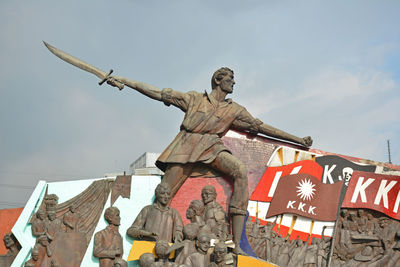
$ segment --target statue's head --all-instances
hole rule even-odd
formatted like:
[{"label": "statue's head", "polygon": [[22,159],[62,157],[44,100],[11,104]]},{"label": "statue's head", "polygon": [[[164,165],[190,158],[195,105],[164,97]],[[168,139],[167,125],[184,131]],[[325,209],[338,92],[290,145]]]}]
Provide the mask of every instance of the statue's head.
[{"label": "statue's head", "polygon": [[53,210],[49,210],[47,213],[48,218],[51,222],[52,221],[56,219],[56,212]]},{"label": "statue's head", "polygon": [[41,209],[39,209],[36,213],[36,217],[41,220],[44,220],[45,218],[45,212]]},{"label": "statue's head", "polygon": [[228,93],[232,93],[233,89],[233,85],[235,84],[234,79],[234,71],[226,67],[223,67],[214,72],[214,73],[211,80],[212,90],[216,89],[219,86],[223,91]]},{"label": "statue's head", "polygon": [[220,263],[224,261],[224,259],[227,253],[227,247],[225,243],[223,242],[217,242],[219,243],[215,244],[214,250],[213,255],[214,253],[214,259],[216,263]]},{"label": "statue's head", "polygon": [[75,213],[77,209],[77,205],[76,204],[72,204],[69,206],[69,210],[73,213]]},{"label": "statue's head", "polygon": [[168,251],[170,247],[168,241],[162,240],[160,240],[156,242],[155,249],[155,254],[161,259],[167,259],[169,255]]},{"label": "statue's head", "polygon": [[120,212],[118,208],[116,207],[111,207],[107,208],[104,214],[104,217],[107,222],[111,225],[114,225],[119,226],[120,224]]},{"label": "statue's head", "polygon": [[199,226],[195,223],[188,223],[190,224],[185,225],[183,229],[183,233],[186,239],[191,240],[195,240],[198,234],[199,230]]},{"label": "statue's head", "polygon": [[206,185],[208,186],[204,186],[201,193],[202,199],[205,205],[215,200],[217,195],[215,187],[214,187],[210,185]]},{"label": "statue's head", "polygon": [[39,251],[37,247],[36,246],[32,249],[31,256],[34,261],[37,261],[39,256]]},{"label": "statue's head", "polygon": [[151,253],[145,253],[141,255],[139,259],[139,265],[142,267],[150,267],[153,262],[154,264],[155,260],[154,255]]},{"label": "statue's head", "polygon": [[156,200],[157,201],[163,205],[167,205],[170,199],[170,193],[171,191],[169,185],[165,183],[162,182],[158,184],[155,190],[155,194]]},{"label": "statue's head", "polygon": [[211,239],[208,233],[203,231],[200,231],[197,237],[196,246],[198,249],[204,253],[206,253],[210,247],[210,239]]},{"label": "statue's head", "polygon": [[47,247],[49,245],[49,241],[47,236],[48,235],[44,234],[38,237],[38,244],[39,242],[42,246]]},{"label": "statue's head", "polygon": [[193,200],[190,204],[186,212],[186,217],[189,219],[191,219],[196,216],[200,216],[203,214],[204,210],[204,205],[202,201],[200,200]]},{"label": "statue's head", "polygon": [[11,248],[15,243],[12,236],[12,233],[8,233],[4,236],[3,240],[4,244],[7,249]]}]

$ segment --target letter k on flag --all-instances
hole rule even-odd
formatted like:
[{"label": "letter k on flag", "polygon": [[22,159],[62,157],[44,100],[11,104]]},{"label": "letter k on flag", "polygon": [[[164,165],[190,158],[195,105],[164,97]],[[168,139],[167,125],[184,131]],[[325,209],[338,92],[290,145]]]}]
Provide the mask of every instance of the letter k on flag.
[{"label": "letter k on flag", "polygon": [[266,218],[280,214],[287,213],[297,214],[301,216],[310,218],[314,220],[325,221],[332,221],[336,220],[341,190],[344,182],[342,181],[332,184],[324,184],[317,178],[308,174],[302,173],[290,175],[281,178],[278,184],[267,213]]}]

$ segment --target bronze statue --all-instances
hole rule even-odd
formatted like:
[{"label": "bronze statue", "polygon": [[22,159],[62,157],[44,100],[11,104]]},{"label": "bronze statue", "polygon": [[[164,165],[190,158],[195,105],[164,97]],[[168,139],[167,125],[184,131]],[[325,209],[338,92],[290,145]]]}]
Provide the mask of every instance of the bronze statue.
[{"label": "bronze statue", "polygon": [[25,267],[35,267],[36,265],[37,260],[38,262],[39,256],[39,251],[37,247],[34,247],[31,252],[31,259],[26,262],[24,266]]},{"label": "bronze statue", "polygon": [[120,212],[118,208],[114,207],[110,207],[105,210],[104,217],[109,224],[105,229],[100,231],[95,234],[94,239],[94,246],[93,255],[99,259],[101,267],[112,267],[116,261],[122,257],[123,253],[123,240],[118,230],[120,223]]},{"label": "bronze statue", "polygon": [[185,225],[183,229],[184,238],[185,238],[182,243],[183,243],[183,248],[177,251],[177,255],[175,261],[178,264],[183,264],[188,256],[191,254],[196,252],[196,249],[195,240],[199,232],[199,226],[195,223],[191,223],[186,225]]},{"label": "bronze statue", "polygon": [[207,164],[216,171],[231,178],[235,182],[230,203],[230,212],[232,216],[234,241],[236,246],[236,252],[240,252],[240,239],[248,204],[248,190],[247,171],[245,165],[235,157],[231,153],[223,144],[221,138],[230,128],[247,131],[253,134],[259,133],[308,146],[313,143],[310,137],[300,138],[277,129],[263,123],[259,120],[252,117],[248,111],[243,107],[229,99],[225,99],[227,95],[233,92],[233,87],[235,83],[233,71],[228,68],[221,68],[214,73],[211,80],[212,90],[211,94],[194,92],[183,93],[169,89],[160,90],[154,86],[120,77],[107,76],[107,84],[118,87],[123,84],[153,99],[164,102],[167,106],[174,105],[186,113],[185,118],[181,126],[181,130],[174,140],[161,155],[155,164],[165,172],[162,180],[171,186],[171,195],[174,195],[190,174],[194,164],[202,163]]},{"label": "bronze statue", "polygon": [[207,234],[209,233],[201,232],[198,235],[197,239],[196,244],[197,251],[188,256],[185,261],[185,266],[190,267],[200,267],[207,266],[210,262],[210,255],[208,254],[208,250],[210,247],[210,236]]},{"label": "bronze statue", "polygon": [[62,224],[61,220],[56,217],[57,216],[55,211],[54,210],[50,210],[47,212],[48,218],[48,219],[46,222],[46,232],[48,237],[50,241],[53,241],[56,233],[61,231],[62,229]]},{"label": "bronze statue", "polygon": [[66,227],[66,232],[71,232],[78,231],[78,224],[80,215],[79,214],[77,211],[77,207],[73,204],[69,206],[69,211],[64,215],[63,219],[63,223]]},{"label": "bronze statue", "polygon": [[203,217],[204,211],[204,205],[202,201],[197,199],[192,201],[191,202],[186,212],[186,218],[190,220],[192,222],[190,223],[195,223],[201,228],[205,226],[205,222]]},{"label": "bronze statue", "polygon": [[170,196],[170,190],[169,185],[163,182],[158,184],[155,190],[155,201],[153,205],[149,205],[143,208],[138,215],[132,225],[127,231],[127,235],[131,237],[149,240],[164,240],[170,242],[178,242],[182,241],[183,237],[182,231],[183,227],[183,223],[178,211],[169,206]]},{"label": "bronze statue", "polygon": [[172,105],[182,110],[185,114],[179,133],[157,160],[156,165],[164,172],[163,181],[171,187],[171,197],[173,197],[180,187],[190,175],[195,164],[206,164],[216,171],[228,177],[233,180],[234,186],[230,204],[230,212],[233,224],[232,229],[236,252],[241,253],[240,240],[246,214],[249,195],[247,173],[245,165],[230,152],[224,145],[221,138],[229,129],[236,129],[254,134],[258,133],[300,144],[307,147],[311,146],[313,140],[309,136],[302,138],[292,135],[266,124],[255,118],[243,107],[230,99],[226,99],[227,95],[232,93],[235,82],[233,70],[225,67],[218,70],[213,74],[211,81],[212,93],[200,93],[192,91],[185,93],[173,90],[169,88],[161,90],[152,85],[118,76],[110,76],[112,69],[109,74],[46,43],[46,47],[56,56],[69,63],[93,74],[102,79],[101,84],[105,82],[120,89],[125,85],[155,100],[161,101],[168,106]]},{"label": "bronze statue", "polygon": [[10,266],[19,252],[21,248],[20,244],[19,243],[13,234],[11,232],[6,234],[5,234],[3,238],[4,245],[6,248],[8,250],[6,254],[2,255],[0,255],[0,266]]},{"label": "bronze statue", "polygon": [[38,237],[46,233],[46,225],[45,221],[46,217],[45,212],[42,210],[40,209],[36,212],[35,217],[32,221],[32,234],[36,237]]},{"label": "bronze statue", "polygon": [[155,262],[155,258],[153,254],[151,253],[145,253],[141,255],[139,259],[139,263],[140,267],[151,267],[151,265]]},{"label": "bronze statue", "polygon": [[170,262],[169,259],[170,251],[170,247],[168,241],[164,240],[160,240],[156,242],[155,249],[155,253],[158,258],[158,261],[157,261],[152,264],[151,263],[151,267],[172,267],[179,266],[173,262]]},{"label": "bronze statue", "polygon": [[224,210],[220,204],[216,202],[217,193],[214,187],[209,185],[203,187],[201,194],[204,205],[204,215],[203,215],[205,223],[209,226],[213,234],[215,234],[218,239],[225,241],[229,233],[229,225],[227,221],[226,215]]},{"label": "bronze statue", "polygon": [[213,253],[211,255],[211,261],[216,264],[213,266],[220,267],[236,266],[234,258],[232,254],[228,254],[228,250],[227,247],[224,242],[217,242],[219,243],[215,244]]}]

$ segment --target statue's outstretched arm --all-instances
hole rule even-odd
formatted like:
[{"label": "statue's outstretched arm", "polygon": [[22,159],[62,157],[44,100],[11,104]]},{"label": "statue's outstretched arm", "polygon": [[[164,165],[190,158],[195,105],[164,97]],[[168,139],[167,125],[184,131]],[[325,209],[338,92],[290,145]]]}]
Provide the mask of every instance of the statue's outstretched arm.
[{"label": "statue's outstretched arm", "polygon": [[300,144],[304,146],[309,147],[311,146],[313,141],[311,137],[309,136],[302,138],[293,135],[273,127],[264,123],[258,126],[258,128],[259,132],[265,135],[289,141]]},{"label": "statue's outstretched arm", "polygon": [[117,82],[119,82],[155,100],[161,101],[161,90],[155,86],[142,82],[128,79],[123,77],[117,76],[109,76],[107,79],[107,83],[112,86],[117,87]]}]

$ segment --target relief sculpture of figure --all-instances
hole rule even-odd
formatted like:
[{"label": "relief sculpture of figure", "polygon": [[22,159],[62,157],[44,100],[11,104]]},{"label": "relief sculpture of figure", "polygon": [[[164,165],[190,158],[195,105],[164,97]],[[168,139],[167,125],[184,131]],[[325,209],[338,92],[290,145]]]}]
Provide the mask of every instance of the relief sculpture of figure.
[{"label": "relief sculpture of figure", "polygon": [[44,210],[40,209],[35,213],[35,216],[33,220],[32,221],[32,234],[36,237],[38,237],[46,233],[46,225],[45,220],[46,216]]},{"label": "relief sculpture of figure", "polygon": [[211,256],[211,260],[212,264],[208,265],[210,266],[217,267],[223,267],[236,266],[236,262],[232,254],[228,254],[227,246],[226,246],[224,242],[220,242],[215,245],[214,250]]},{"label": "relief sculpture of figure", "polygon": [[296,143],[308,147],[312,145],[312,140],[309,136],[302,138],[290,134],[266,124],[255,118],[242,106],[225,97],[232,93],[235,82],[233,70],[225,67],[218,69],[211,78],[211,85],[212,91],[203,93],[192,91],[186,93],[173,90],[169,88],[161,90],[152,85],[118,76],[113,76],[90,65],[46,43],[46,47],[55,55],[65,61],[93,74],[102,79],[101,84],[106,81],[110,85],[122,89],[127,86],[155,100],[163,102],[167,106],[173,105],[183,111],[185,115],[178,134],[169,146],[165,149],[156,162],[157,167],[164,171],[163,181],[171,187],[171,197],[172,199],[180,187],[191,174],[194,166],[200,164],[205,164],[233,181],[233,191],[229,205],[232,218],[232,230],[236,253],[243,253],[240,247],[240,240],[247,210],[249,198],[247,171],[246,167],[239,159],[232,155],[231,151],[224,145],[221,138],[230,129],[245,131],[255,135],[259,133],[272,137]]},{"label": "relief sculpture of figure", "polygon": [[167,183],[163,183],[158,184],[155,190],[155,200],[154,204],[144,207],[140,212],[131,226],[127,231],[127,235],[133,238],[138,238],[148,240],[164,240],[170,242],[180,242],[183,238],[182,229],[183,231],[183,223],[179,213],[176,209],[174,209],[169,206],[170,196],[170,189]]},{"label": "relief sculpture of figure", "polygon": [[46,232],[48,237],[50,241],[53,241],[56,233],[61,231],[62,229],[62,224],[61,220],[56,217],[57,216],[55,211],[53,210],[47,211],[48,219],[46,222]]},{"label": "relief sculpture of figure", "polygon": [[63,219],[63,223],[66,227],[66,232],[74,232],[78,231],[79,213],[77,212],[77,208],[73,203],[71,206],[70,204],[69,211],[64,215]]},{"label": "relief sculpture of figure", "polygon": [[312,142],[311,137],[300,138],[270,126],[255,118],[242,106],[225,97],[233,92],[234,80],[234,74],[231,69],[224,67],[217,70],[211,78],[212,89],[211,93],[201,93],[193,91],[185,93],[173,90],[169,88],[161,90],[152,85],[116,76],[106,76],[107,83],[113,86],[121,88],[121,83],[151,98],[162,102],[168,106],[173,105],[186,113],[180,128],[180,132],[157,160],[156,165],[164,172],[163,181],[171,186],[171,196],[172,198],[191,173],[194,164],[206,164],[218,172],[232,179],[234,183],[230,206],[230,213],[232,217],[232,229],[236,253],[242,253],[239,246],[249,198],[247,172],[245,165],[229,151],[220,138],[230,129],[235,129],[249,132],[253,134],[261,133],[265,135],[300,144],[307,147],[311,146]]},{"label": "relief sculpture of figure", "polygon": [[37,247],[34,247],[31,252],[31,259],[29,259],[26,263],[25,261],[24,267],[35,267],[37,262],[39,258],[39,251]]},{"label": "relief sculpture of figure", "polygon": [[183,264],[188,256],[193,253],[197,251],[196,250],[195,240],[198,234],[199,230],[199,229],[198,225],[194,223],[190,223],[190,224],[185,225],[183,229],[184,238],[183,245],[182,249],[181,249],[177,251],[177,255],[175,261],[175,263],[179,264]]},{"label": "relief sculpture of figure", "polygon": [[185,267],[200,267],[207,266],[210,262],[210,255],[208,254],[208,250],[210,247],[210,236],[205,232],[200,232],[198,235],[196,243],[197,252],[193,253],[186,258],[185,263],[184,262]]},{"label": "relief sculpture of figure", "polygon": [[99,259],[100,263],[100,267],[113,267],[115,262],[118,260],[121,261],[123,253],[123,240],[118,230],[120,223],[120,212],[118,208],[114,207],[110,207],[105,210],[104,217],[109,224],[105,229],[100,231],[95,234],[94,239],[94,244],[93,255]]},{"label": "relief sculpture of figure", "polygon": [[226,241],[229,230],[229,226],[224,209],[222,207],[216,200],[217,195],[215,187],[211,186],[212,185],[208,185],[203,187],[201,194],[204,205],[204,215],[203,215],[205,223],[209,226],[213,234],[220,240]]},{"label": "relief sculpture of figure", "polygon": [[192,201],[191,202],[186,212],[186,218],[188,219],[193,223],[197,224],[199,228],[203,228],[205,226],[205,222],[203,217],[204,211],[204,205],[202,201],[197,199]]}]

